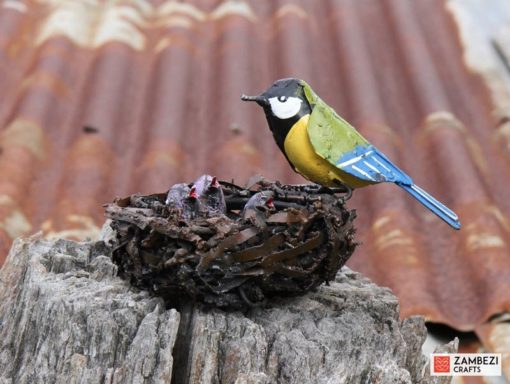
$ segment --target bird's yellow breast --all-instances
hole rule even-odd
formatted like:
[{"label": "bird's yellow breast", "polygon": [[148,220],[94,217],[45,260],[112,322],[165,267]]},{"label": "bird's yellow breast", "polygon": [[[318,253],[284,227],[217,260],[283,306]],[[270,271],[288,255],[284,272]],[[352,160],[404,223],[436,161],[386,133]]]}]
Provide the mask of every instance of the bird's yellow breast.
[{"label": "bird's yellow breast", "polygon": [[329,187],[334,187],[338,186],[338,181],[353,188],[364,186],[370,184],[354,177],[342,171],[325,159],[317,154],[310,141],[307,130],[309,115],[305,115],[297,122],[293,126],[287,135],[284,141],[284,149],[289,160],[300,174],[312,182]]}]

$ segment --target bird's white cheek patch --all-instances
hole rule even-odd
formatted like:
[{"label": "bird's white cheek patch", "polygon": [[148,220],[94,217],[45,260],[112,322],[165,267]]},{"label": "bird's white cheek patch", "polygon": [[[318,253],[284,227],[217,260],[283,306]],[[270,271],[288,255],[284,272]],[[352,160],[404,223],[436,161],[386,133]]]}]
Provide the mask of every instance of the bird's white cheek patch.
[{"label": "bird's white cheek patch", "polygon": [[287,119],[292,117],[296,115],[299,111],[301,107],[302,100],[296,97],[290,97],[284,102],[280,101],[277,97],[269,98],[269,101],[273,114],[280,119]]}]

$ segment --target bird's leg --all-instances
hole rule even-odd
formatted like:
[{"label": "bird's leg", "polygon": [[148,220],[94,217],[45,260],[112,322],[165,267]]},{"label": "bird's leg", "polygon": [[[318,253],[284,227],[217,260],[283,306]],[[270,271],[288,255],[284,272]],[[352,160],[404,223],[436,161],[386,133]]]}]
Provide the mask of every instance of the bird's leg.
[{"label": "bird's leg", "polygon": [[347,190],[347,192],[342,198],[342,199],[344,203],[351,198],[353,193],[353,189],[350,187],[346,185],[345,186]]},{"label": "bird's leg", "polygon": [[342,196],[339,200],[339,203],[340,201],[342,205],[346,203],[352,196],[353,189],[350,187],[346,185],[345,186],[347,190],[346,194]]},{"label": "bird's leg", "polygon": [[[353,189],[354,188],[352,188],[346,184],[341,183],[339,180],[334,180],[335,184],[336,184],[342,187],[339,188],[335,190],[339,192],[332,192],[335,193],[345,193],[345,195],[340,198],[339,201],[342,205],[343,204],[352,197]],[[334,188],[333,191],[335,191]]]}]

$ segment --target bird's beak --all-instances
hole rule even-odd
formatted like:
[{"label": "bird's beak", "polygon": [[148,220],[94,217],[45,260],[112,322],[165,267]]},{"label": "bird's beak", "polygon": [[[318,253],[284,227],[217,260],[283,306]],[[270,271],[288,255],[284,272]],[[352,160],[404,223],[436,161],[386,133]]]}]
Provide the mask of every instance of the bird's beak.
[{"label": "bird's beak", "polygon": [[210,187],[216,188],[220,188],[220,184],[216,176],[215,175],[212,179],[211,184],[210,182]]},{"label": "bird's beak", "polygon": [[255,96],[248,96],[243,94],[240,98],[244,101],[254,101],[262,107],[270,106],[269,105],[269,103],[267,99],[261,95]]},{"label": "bird's beak", "polygon": [[190,190],[188,196],[188,198],[194,199],[198,199],[198,197],[199,197],[195,186],[193,186]]}]

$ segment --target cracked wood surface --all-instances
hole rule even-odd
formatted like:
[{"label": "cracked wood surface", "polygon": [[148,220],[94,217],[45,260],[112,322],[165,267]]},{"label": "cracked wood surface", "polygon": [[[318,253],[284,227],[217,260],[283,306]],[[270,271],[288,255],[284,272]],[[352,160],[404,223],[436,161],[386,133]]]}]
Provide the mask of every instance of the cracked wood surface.
[{"label": "cracked wood surface", "polygon": [[225,383],[239,384],[300,383],[447,383],[443,377],[433,382],[427,375],[426,359],[420,352],[426,333],[422,318],[415,317],[400,321],[398,317],[398,301],[388,289],[378,287],[362,276],[346,268],[342,269],[335,281],[301,297],[276,299],[263,307],[252,308],[248,312],[208,310],[197,304],[190,303],[179,311],[165,308],[161,299],[130,287],[127,282],[117,277],[117,268],[109,259],[110,250],[103,241],[78,243],[66,240],[50,241],[30,237],[16,241],[0,274],[0,383]]}]

